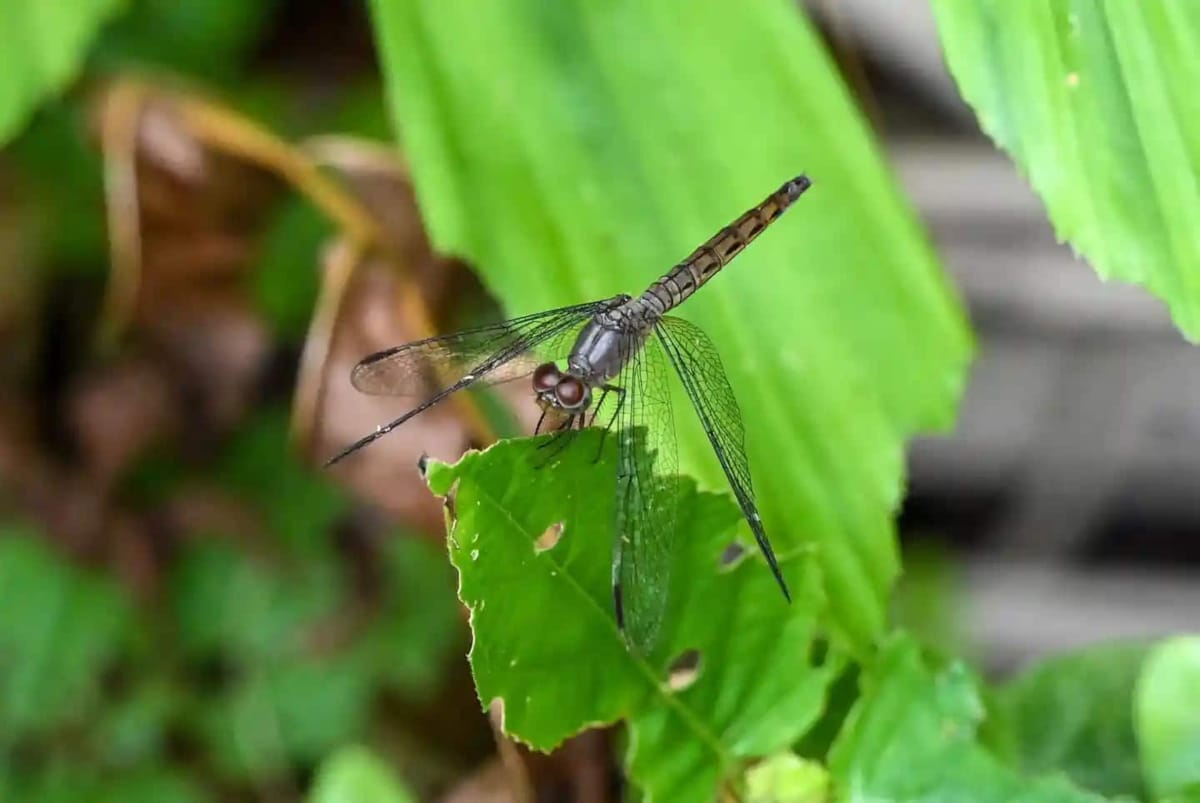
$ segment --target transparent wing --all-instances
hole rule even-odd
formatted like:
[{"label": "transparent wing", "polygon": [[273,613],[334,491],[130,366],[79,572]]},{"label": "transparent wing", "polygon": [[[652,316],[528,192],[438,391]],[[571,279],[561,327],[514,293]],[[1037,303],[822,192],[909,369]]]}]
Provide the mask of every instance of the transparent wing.
[{"label": "transparent wing", "polygon": [[643,654],[654,648],[667,607],[673,542],[678,505],[676,444],[666,364],[660,345],[651,334],[644,346],[625,363],[626,367],[615,382],[625,389],[617,414],[618,457],[613,565],[614,598],[618,621],[632,645]]},{"label": "transparent wing", "polygon": [[417,341],[378,352],[363,359],[352,369],[351,382],[358,391],[372,395],[419,396],[428,393],[430,388],[466,375],[472,375],[477,384],[498,384],[529,375],[540,363],[565,357],[580,325],[612,300],[604,300],[532,314],[499,323]]},{"label": "transparent wing", "polygon": [[769,566],[785,597],[790,600],[790,594],[765,531],[755,502],[745,444],[744,429],[740,410],[716,349],[710,338],[697,326],[682,319],[664,316],[656,330],[666,353],[677,373],[697,414],[740,507]]},{"label": "transparent wing", "polygon": [[[551,358],[547,352],[569,348],[570,339],[583,322],[599,311],[622,301],[622,296],[543,312],[455,334],[422,340],[373,355],[360,362],[352,372],[352,383],[362,392],[396,395],[426,394],[429,388],[441,388],[402,415],[342,449],[325,462],[327,467],[341,461],[457,392],[474,384],[510,380],[516,378],[511,372],[524,369],[531,354]],[[507,368],[515,360],[517,365]]]}]

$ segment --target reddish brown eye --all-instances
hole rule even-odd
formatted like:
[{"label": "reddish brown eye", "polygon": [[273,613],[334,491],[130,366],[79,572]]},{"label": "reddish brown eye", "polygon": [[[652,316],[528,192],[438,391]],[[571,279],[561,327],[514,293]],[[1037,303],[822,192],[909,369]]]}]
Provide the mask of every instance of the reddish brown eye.
[{"label": "reddish brown eye", "polygon": [[545,392],[554,389],[561,379],[561,374],[557,367],[552,363],[545,363],[538,366],[534,371],[532,377],[532,382],[535,392]]},{"label": "reddish brown eye", "polygon": [[561,406],[568,409],[575,408],[582,404],[586,396],[586,389],[582,381],[574,377],[567,376],[558,383],[555,389],[556,398]]}]

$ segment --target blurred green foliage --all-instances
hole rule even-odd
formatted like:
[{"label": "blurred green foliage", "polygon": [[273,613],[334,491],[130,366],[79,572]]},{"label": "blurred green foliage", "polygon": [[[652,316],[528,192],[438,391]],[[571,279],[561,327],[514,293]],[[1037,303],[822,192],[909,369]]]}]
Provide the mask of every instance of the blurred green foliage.
[{"label": "blurred green foliage", "polygon": [[311,793],[307,799],[308,803],[415,803],[416,798],[402,785],[385,762],[364,748],[352,746],[344,748],[331,756],[323,763]]},{"label": "blurred green foliage", "polygon": [[1200,799],[1200,636],[1183,636],[1164,641],[1149,653],[1137,685],[1135,701],[1135,723],[1146,785],[1163,803],[1183,803]]},{"label": "blurred green foliage", "polygon": [[132,608],[114,582],[73,571],[48,551],[29,528],[0,524],[0,596],[6,603],[0,606],[0,670],[0,738],[9,743],[17,736],[39,736],[65,720],[86,721],[99,703],[99,686],[103,670],[133,635]]},{"label": "blurred green foliage", "polygon": [[1084,788],[1108,795],[1143,796],[1143,786],[1133,723],[1133,692],[1148,650],[1147,644],[1115,644],[1104,645],[1041,662],[995,690],[989,699],[989,717],[986,729],[987,742],[1015,768],[1027,773],[1062,772]]},{"label": "blurred green foliage", "polygon": [[908,637],[895,636],[864,675],[861,695],[830,755],[830,770],[847,801],[907,801],[930,800],[1018,803],[1099,803],[1107,799],[1076,789],[1063,777],[1026,778],[1007,768],[976,741],[976,733],[985,713],[976,678],[959,663],[934,671],[921,656],[919,647]]},{"label": "blurred green foliage", "polygon": [[[280,776],[294,767],[311,765],[342,744],[365,736],[381,692],[422,700],[434,690],[461,635],[449,571],[438,548],[396,533],[383,548],[381,599],[366,619],[350,615],[354,592],[333,547],[336,518],[347,511],[344,496],[288,455],[284,411],[263,413],[233,440],[214,476],[230,490],[245,497],[267,526],[269,553],[257,555],[230,533],[216,533],[185,548],[175,561],[165,608],[139,608],[122,588],[53,554],[30,527],[5,526],[0,538],[0,712],[0,726],[7,754],[37,748],[35,767],[0,774],[22,801],[150,799],[164,788],[187,787],[195,800],[208,772],[235,783]],[[168,744],[182,737],[198,747],[200,760],[185,770],[169,769]],[[336,638],[339,622],[356,630]]]}]

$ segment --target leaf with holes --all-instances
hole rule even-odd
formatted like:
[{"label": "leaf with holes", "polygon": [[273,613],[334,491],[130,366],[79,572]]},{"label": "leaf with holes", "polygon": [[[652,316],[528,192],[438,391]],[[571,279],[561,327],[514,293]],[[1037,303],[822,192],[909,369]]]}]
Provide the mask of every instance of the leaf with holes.
[{"label": "leaf with holes", "polygon": [[[637,0],[453,3],[436,0],[373,0],[371,7],[394,117],[410,162],[423,217],[439,250],[466,256],[510,313],[518,314],[641,290],[691,249],[796,173],[809,171],[814,189],[730,266],[681,307],[681,314],[703,327],[719,349],[742,410],[755,486],[768,531],[781,550],[814,543],[833,623],[865,652],[885,628],[888,591],[898,569],[891,516],[900,496],[904,439],[918,429],[949,423],[971,348],[963,318],[911,213],[904,206],[870,134],[797,2],[782,0],[732,4],[723,0]],[[724,490],[726,481],[691,413],[678,415],[680,467],[707,488]]]},{"label": "leaf with holes", "polygon": [[1059,236],[1088,258],[1100,275],[1141,284],[1168,303],[1177,325],[1192,341],[1200,337],[1200,189],[1200,107],[1195,98],[1200,75],[1200,4],[1193,2],[1111,2],[1101,0],[936,0],[933,5],[947,62],[963,96],[972,105],[985,132],[1013,157],[1044,201]]},{"label": "leaf with holes", "polygon": [[450,557],[460,574],[460,597],[470,610],[474,640],[470,660],[481,701],[500,705],[506,732],[543,751],[586,728],[626,719],[629,726],[627,770],[649,801],[710,800],[720,784],[733,780],[747,759],[785,749],[806,731],[821,713],[825,688],[841,662],[814,645],[817,618],[824,609],[815,563],[808,554],[794,551],[780,559],[795,595],[790,606],[783,600],[764,562],[750,553],[732,563],[723,560],[740,514],[728,497],[698,492],[689,481],[684,489],[672,561],[669,610],[658,647],[644,659],[628,649],[614,621],[610,578],[615,472],[610,460],[596,461],[599,433],[588,429],[552,463],[539,468],[541,439],[502,442],[483,453],[470,453],[455,465],[431,462],[427,469],[430,488],[447,497]]}]

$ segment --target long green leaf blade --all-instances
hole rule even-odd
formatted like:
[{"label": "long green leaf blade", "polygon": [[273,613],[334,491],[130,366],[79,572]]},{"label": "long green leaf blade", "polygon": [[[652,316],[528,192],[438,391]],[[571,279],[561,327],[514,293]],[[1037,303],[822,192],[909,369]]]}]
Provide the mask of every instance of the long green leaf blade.
[{"label": "long green leaf blade", "polygon": [[[949,423],[971,347],[964,322],[922,234],[900,198],[870,136],[808,22],[788,0],[732,5],[711,0],[443,3],[430,0],[373,0],[372,9],[394,116],[412,167],[423,214],[438,247],[470,258],[511,314],[625,292],[635,293],[739,213],[801,170],[811,174],[815,186],[796,207],[681,309],[718,344],[744,415],[754,477],[768,531],[780,552],[815,543],[840,631],[862,646],[883,631],[887,593],[898,568],[890,516],[900,496],[903,440],[916,429]],[[726,485],[692,412],[676,397],[681,467],[715,490]]]},{"label": "long green leaf blade", "polygon": [[1200,5],[1191,2],[1097,0],[933,0],[945,58],[963,96],[974,109],[985,132],[1016,161],[1046,205],[1058,235],[1089,260],[1101,276],[1141,284],[1166,302],[1178,326],[1192,341],[1200,337],[1200,163],[1200,106],[1195,89],[1200,78]]}]

